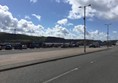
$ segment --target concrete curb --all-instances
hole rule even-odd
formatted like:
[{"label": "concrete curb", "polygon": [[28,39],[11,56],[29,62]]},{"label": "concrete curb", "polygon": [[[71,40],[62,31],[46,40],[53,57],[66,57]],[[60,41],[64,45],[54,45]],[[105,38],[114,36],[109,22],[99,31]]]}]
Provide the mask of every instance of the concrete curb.
[{"label": "concrete curb", "polygon": [[111,49],[109,47],[108,49],[104,49],[90,52],[78,54],[78,55],[65,56],[61,57],[63,56],[50,58],[45,59],[41,59],[30,61],[24,62],[13,64],[3,65],[5,66],[0,66],[0,72],[8,71],[9,70],[16,69],[29,66],[38,64],[42,63],[51,62],[49,61],[54,61],[67,58],[79,56],[93,53],[103,51]]}]

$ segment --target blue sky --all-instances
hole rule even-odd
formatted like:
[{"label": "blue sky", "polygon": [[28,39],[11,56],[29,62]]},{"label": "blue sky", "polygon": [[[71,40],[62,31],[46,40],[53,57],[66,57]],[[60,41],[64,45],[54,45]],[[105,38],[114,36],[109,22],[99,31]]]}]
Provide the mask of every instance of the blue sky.
[{"label": "blue sky", "polygon": [[[91,7],[87,7],[86,13],[87,19],[87,38],[90,39],[96,39],[105,40],[106,38],[106,28],[105,24],[109,24],[109,23],[113,24],[110,26],[110,39],[118,39],[117,34],[118,36],[118,27],[117,29],[118,15],[117,13],[118,9],[118,5],[117,7],[118,1],[116,0],[106,0],[108,1],[100,0],[92,0],[94,1],[88,0],[0,0],[0,27],[1,25],[0,31],[2,32],[6,32],[13,33],[14,28],[18,29],[16,33],[23,34],[38,36],[49,36],[60,37],[68,39],[83,39],[83,11],[82,7],[80,10],[79,6],[82,6],[90,4],[92,5]],[[102,4],[97,4],[100,3]]]}]

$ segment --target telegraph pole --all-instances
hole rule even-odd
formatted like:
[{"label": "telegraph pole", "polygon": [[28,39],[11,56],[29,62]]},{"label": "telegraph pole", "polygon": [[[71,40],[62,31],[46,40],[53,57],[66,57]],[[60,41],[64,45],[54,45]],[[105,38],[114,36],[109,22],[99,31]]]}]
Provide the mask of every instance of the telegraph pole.
[{"label": "telegraph pole", "polygon": [[86,6],[81,6],[78,8],[84,8],[84,18],[83,16],[84,24],[84,53],[86,53],[86,7],[88,7],[92,5],[90,4]]},{"label": "telegraph pole", "polygon": [[107,48],[109,48],[109,28],[111,24],[105,24],[107,27]]}]

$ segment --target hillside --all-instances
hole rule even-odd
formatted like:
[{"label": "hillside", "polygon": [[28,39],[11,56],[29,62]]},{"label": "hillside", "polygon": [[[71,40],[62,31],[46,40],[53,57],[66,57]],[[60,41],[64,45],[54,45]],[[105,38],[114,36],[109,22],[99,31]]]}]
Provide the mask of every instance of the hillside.
[{"label": "hillside", "polygon": [[[0,40],[1,44],[3,42],[45,42],[58,43],[67,43],[65,42],[72,43],[76,42],[74,43],[78,42],[83,45],[84,44],[84,40],[82,39],[67,39],[55,37],[42,37],[44,36],[40,37],[36,36],[31,36],[20,34],[13,34],[0,32]],[[85,43],[89,44],[93,42],[94,41],[102,42],[99,40],[87,40],[87,42]],[[114,42],[116,42],[115,40]]]},{"label": "hillside", "polygon": [[46,37],[41,37],[31,36],[19,34],[13,34],[0,32],[0,41],[3,42],[11,42],[24,41],[45,41],[46,39]]},{"label": "hillside", "polygon": [[20,34],[13,34],[0,32],[0,42],[33,42],[31,41],[38,42],[50,42],[55,43],[53,42],[60,43],[64,42],[62,43],[66,42],[64,43],[69,42],[73,42],[84,41],[82,40],[77,40],[67,39],[55,37],[45,37],[41,36],[43,37],[31,36]]}]

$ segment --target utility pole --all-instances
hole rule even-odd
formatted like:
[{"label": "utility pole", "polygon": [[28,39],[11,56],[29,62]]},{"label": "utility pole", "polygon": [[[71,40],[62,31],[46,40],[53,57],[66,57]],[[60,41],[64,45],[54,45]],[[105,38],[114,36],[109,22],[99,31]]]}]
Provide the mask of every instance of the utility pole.
[{"label": "utility pole", "polygon": [[105,24],[107,27],[107,48],[109,48],[109,28],[111,24]]},{"label": "utility pole", "polygon": [[86,7],[88,7],[92,5],[90,4],[86,6],[81,6],[78,8],[84,8],[84,18],[83,16],[84,24],[84,53],[86,53]]},{"label": "utility pole", "polygon": [[16,26],[14,29],[14,34],[16,34]]},{"label": "utility pole", "polygon": [[14,28],[14,32],[13,36],[14,34],[14,39],[13,39],[15,43],[17,40],[17,39],[16,35],[17,37],[16,33],[17,35],[16,28],[15,26]]}]

